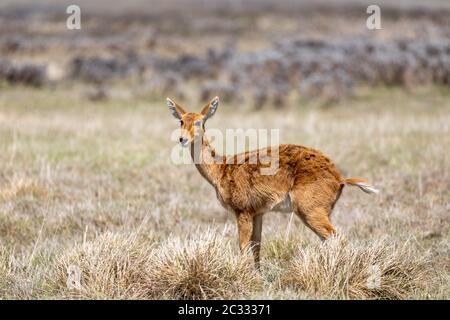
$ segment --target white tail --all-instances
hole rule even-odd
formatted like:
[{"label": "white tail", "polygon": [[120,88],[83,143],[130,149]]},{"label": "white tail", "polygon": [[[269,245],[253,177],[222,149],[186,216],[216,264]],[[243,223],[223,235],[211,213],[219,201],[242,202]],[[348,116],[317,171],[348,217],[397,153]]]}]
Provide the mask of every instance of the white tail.
[{"label": "white tail", "polygon": [[358,187],[363,191],[366,193],[371,194],[378,194],[379,192],[380,191],[368,183],[365,179],[353,178],[349,178],[351,179],[346,179],[345,182],[348,185],[353,185]]}]

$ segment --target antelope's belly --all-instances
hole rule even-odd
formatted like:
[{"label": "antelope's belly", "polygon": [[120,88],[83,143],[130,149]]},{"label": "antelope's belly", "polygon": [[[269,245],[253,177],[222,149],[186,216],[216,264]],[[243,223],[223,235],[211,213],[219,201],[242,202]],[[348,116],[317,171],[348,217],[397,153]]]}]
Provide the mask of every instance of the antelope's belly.
[{"label": "antelope's belly", "polygon": [[273,207],[271,210],[272,211],[287,213],[291,213],[293,210],[291,198],[289,194],[287,194],[285,198],[274,206]]}]

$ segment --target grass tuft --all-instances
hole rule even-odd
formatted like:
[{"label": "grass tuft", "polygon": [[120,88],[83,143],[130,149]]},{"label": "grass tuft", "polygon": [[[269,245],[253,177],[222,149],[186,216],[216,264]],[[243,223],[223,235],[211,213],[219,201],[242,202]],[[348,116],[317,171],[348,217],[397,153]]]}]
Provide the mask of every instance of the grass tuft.
[{"label": "grass tuft", "polygon": [[227,240],[216,232],[209,229],[185,241],[180,238],[170,240],[157,251],[149,268],[148,272],[147,285],[154,298],[177,299],[227,299],[243,297],[250,292],[258,289],[261,283],[259,274],[255,270],[252,258],[248,255],[239,255]]},{"label": "grass tuft", "polygon": [[61,256],[57,263],[54,286],[61,295],[72,298],[117,299],[221,299],[241,297],[259,288],[261,282],[250,255],[241,255],[236,252],[226,238],[220,235],[215,231],[208,229],[199,235],[185,241],[180,238],[174,238],[156,248],[151,242],[143,241],[134,235],[126,235],[106,233],[87,243],[80,245]]},{"label": "grass tuft", "polygon": [[409,243],[398,245],[389,243],[385,240],[379,240],[371,244],[350,243],[342,236],[335,236],[323,243],[308,247],[298,252],[297,256],[293,258],[283,275],[281,281],[283,287],[292,287],[301,293],[306,293],[315,297],[338,299],[403,299],[411,297],[416,290],[423,288],[428,279],[427,262],[426,258],[414,255]]},{"label": "grass tuft", "polygon": [[56,267],[55,284],[62,294],[71,297],[101,299],[105,298],[120,299],[137,299],[146,297],[146,293],[141,290],[145,277],[146,270],[151,254],[151,246],[143,242],[134,235],[115,234],[108,232],[93,240],[80,245],[60,257]]}]

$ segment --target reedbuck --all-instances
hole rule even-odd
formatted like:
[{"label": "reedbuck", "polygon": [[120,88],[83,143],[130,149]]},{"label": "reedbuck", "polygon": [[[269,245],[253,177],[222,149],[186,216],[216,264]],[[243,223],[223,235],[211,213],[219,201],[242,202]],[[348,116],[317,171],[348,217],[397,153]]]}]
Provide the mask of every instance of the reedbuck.
[{"label": "reedbuck", "polygon": [[[323,240],[327,238],[336,231],[330,221],[330,215],[345,185],[351,185],[356,186],[366,193],[378,193],[376,189],[369,185],[365,179],[355,178],[343,178],[333,163],[319,151],[299,145],[285,144],[278,146],[277,153],[278,169],[273,175],[265,175],[261,174],[262,167],[267,166],[257,159],[260,154],[270,155],[275,153],[274,146],[228,157],[217,154],[205,136],[205,122],[215,114],[220,100],[216,96],[198,113],[187,112],[178,104],[167,98],[167,104],[173,116],[179,120],[181,128],[180,144],[184,147],[190,147],[192,159],[201,175],[215,188],[217,197],[222,205],[233,212],[236,217],[241,251],[251,246],[257,268],[259,265],[259,257],[263,214],[269,211],[290,212],[295,212],[307,226]],[[257,161],[249,161],[252,157],[256,157]],[[236,161],[239,157],[245,161]]]}]

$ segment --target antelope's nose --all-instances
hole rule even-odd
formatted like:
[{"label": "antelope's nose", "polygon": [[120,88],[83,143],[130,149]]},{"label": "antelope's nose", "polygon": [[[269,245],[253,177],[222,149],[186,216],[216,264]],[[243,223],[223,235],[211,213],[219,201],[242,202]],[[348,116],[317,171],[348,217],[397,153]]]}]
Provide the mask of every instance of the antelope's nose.
[{"label": "antelope's nose", "polygon": [[184,137],[180,137],[179,140],[180,144],[185,145],[187,143],[188,139]]}]

